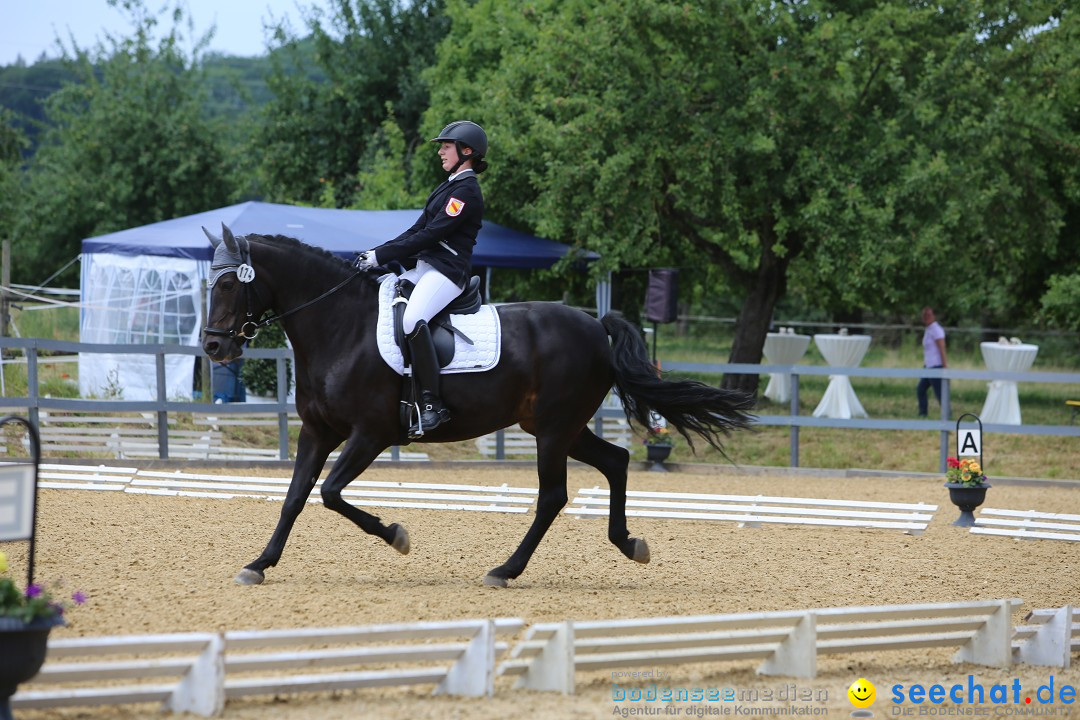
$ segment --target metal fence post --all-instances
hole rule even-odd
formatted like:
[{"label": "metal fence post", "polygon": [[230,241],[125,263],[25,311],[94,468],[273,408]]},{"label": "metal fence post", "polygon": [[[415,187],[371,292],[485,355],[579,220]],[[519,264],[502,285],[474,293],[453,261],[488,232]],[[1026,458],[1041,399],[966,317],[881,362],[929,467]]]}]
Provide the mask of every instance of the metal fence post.
[{"label": "metal fence post", "polygon": [[505,429],[499,429],[496,433],[496,460],[505,460]]},{"label": "metal fence post", "polygon": [[[940,400],[941,408],[941,417],[943,421],[949,421],[951,414],[951,405],[949,380],[943,377],[941,385],[941,396]],[[950,434],[948,430],[943,430],[940,434],[940,456],[939,471],[943,474],[947,469],[947,459],[949,451],[950,438]]]},{"label": "metal fence post", "polygon": [[[35,427],[40,427],[39,416],[39,399],[37,353],[37,343],[33,342],[26,350],[29,406],[28,411],[29,418]],[[0,371],[2,371],[2,366],[0,366]]]},{"label": "metal fence post", "polygon": [[157,392],[157,402],[158,406],[157,415],[159,454],[159,459],[168,459],[168,412],[166,408],[167,395],[166,388],[165,353],[163,346],[155,351],[155,357]]},{"label": "metal fence post", "polygon": [[[277,401],[280,407],[284,408],[287,401],[288,391],[285,354],[276,357]],[[288,413],[283,408],[278,415],[279,447],[279,460],[289,460]]]},{"label": "metal fence post", "polygon": [[[794,372],[790,374],[790,415],[794,417],[799,415],[799,377],[798,373]],[[793,424],[790,429],[790,458],[789,462],[791,467],[799,467],[799,435],[800,429],[798,425]]]}]

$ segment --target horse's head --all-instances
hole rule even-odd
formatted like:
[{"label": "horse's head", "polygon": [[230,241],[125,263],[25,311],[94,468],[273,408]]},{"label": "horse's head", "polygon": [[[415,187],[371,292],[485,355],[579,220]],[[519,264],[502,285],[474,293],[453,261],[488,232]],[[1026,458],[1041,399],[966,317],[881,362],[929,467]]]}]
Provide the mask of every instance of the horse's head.
[{"label": "horse's head", "polygon": [[221,239],[202,227],[215,249],[208,282],[210,295],[208,319],[203,332],[203,348],[210,359],[219,362],[228,362],[243,355],[243,344],[257,335],[256,323],[266,309],[254,285],[255,277],[248,240],[243,236],[236,237],[223,222]]}]

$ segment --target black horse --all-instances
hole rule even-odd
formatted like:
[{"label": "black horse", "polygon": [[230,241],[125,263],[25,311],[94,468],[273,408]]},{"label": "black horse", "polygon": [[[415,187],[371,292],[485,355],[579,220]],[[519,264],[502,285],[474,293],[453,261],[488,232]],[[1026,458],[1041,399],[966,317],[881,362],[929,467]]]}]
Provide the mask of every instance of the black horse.
[{"label": "black horse", "polygon": [[[615,313],[598,319],[556,303],[526,302],[499,306],[503,346],[499,364],[486,372],[443,375],[442,393],[453,419],[422,438],[421,442],[446,442],[474,438],[517,423],[536,438],[539,493],[535,519],[517,550],[483,579],[486,585],[504,586],[522,573],[549,526],[567,502],[567,456],[599,469],[610,485],[609,540],[628,558],[646,564],[651,556],[645,540],[629,537],[624,510],[629,452],[596,436],[587,425],[613,385],[629,418],[647,427],[651,411],[658,413],[686,437],[693,432],[720,449],[720,434],[749,425],[751,397],[688,380],[670,381],[659,378],[638,330]],[[376,345],[377,273],[362,273],[329,253],[284,236],[236,236],[225,225],[221,240],[207,232],[215,246],[210,310],[202,347],[212,360],[225,363],[241,355],[243,343],[269,311],[282,325],[295,351],[296,407],[302,421],[293,475],[277,526],[264,552],[237,575],[238,584],[261,584],[265,569],[278,563],[289,534],[331,452],[344,442],[343,450],[322,485],[322,502],[404,554],[409,551],[408,533],[396,523],[390,525],[342,500],[342,491],[388,447],[400,442],[399,413],[401,377],[382,360]]]}]

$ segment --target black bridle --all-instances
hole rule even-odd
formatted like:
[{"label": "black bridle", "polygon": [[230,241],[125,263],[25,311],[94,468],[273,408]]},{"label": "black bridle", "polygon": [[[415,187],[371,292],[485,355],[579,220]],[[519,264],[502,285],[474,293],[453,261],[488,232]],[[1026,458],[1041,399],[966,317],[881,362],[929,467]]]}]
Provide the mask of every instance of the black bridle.
[{"label": "black bridle", "polygon": [[205,326],[203,331],[206,335],[226,337],[232,339],[255,340],[260,329],[302,310],[326,298],[335,293],[362,273],[356,270],[337,285],[315,298],[285,312],[257,321],[253,319],[251,296],[251,291],[259,292],[252,284],[256,273],[250,262],[250,254],[245,243],[241,250],[241,265],[218,267],[219,271],[229,269],[237,274],[238,280],[244,285],[245,291],[246,319],[238,329],[227,330]]}]

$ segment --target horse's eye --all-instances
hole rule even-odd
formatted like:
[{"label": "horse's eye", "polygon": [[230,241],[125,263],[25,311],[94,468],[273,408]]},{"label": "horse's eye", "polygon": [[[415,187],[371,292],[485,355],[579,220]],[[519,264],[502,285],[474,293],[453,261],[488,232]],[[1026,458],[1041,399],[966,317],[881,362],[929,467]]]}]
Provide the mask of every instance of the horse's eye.
[{"label": "horse's eye", "polygon": [[223,280],[221,283],[222,289],[225,291],[232,291],[235,285],[235,281],[230,279],[231,280]]}]

